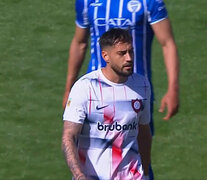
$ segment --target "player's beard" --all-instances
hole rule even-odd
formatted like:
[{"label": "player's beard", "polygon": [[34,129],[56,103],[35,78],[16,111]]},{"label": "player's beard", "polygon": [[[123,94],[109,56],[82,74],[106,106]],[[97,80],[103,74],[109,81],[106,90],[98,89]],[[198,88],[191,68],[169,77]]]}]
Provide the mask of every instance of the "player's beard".
[{"label": "player's beard", "polygon": [[[132,75],[133,71],[133,63],[129,63],[124,65],[121,67],[121,68],[115,65],[111,66],[111,67],[116,74],[123,77],[127,77],[131,75]],[[124,70],[127,68],[131,68],[128,70]]]}]

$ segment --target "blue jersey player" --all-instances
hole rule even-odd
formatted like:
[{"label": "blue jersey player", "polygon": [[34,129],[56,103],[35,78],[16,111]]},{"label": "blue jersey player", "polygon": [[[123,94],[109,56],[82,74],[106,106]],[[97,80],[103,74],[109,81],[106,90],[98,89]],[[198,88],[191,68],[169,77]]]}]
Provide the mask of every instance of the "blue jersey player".
[{"label": "blue jersey player", "polygon": [[[122,28],[127,29],[130,31],[133,38],[134,56],[134,72],[141,74],[147,77],[151,84],[151,47],[154,33],[162,47],[168,79],[168,89],[161,102],[161,105],[159,111],[164,113],[164,110],[167,106],[167,113],[163,119],[167,120],[177,113],[179,103],[178,90],[178,84],[179,64],[175,41],[174,40],[167,12],[164,2],[161,0],[76,0],[76,27],[74,36],[71,43],[68,64],[68,72],[65,93],[63,100],[63,107],[65,105],[72,85],[76,79],[85,56],[89,38],[90,36],[91,57],[88,68],[88,72],[98,69],[105,66],[105,62],[101,57],[101,50],[98,42],[101,35],[111,28]],[[152,121],[151,122],[151,130],[153,135],[153,131]],[[152,92],[152,102],[153,100],[153,90]]]}]

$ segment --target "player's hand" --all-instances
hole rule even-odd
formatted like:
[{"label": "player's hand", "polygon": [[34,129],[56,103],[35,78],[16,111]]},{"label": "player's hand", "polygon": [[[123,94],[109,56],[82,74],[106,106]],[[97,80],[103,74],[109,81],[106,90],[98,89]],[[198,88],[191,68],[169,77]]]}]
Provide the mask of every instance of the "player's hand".
[{"label": "player's hand", "polygon": [[62,106],[64,110],[68,99],[69,93],[69,91],[65,91],[63,98]]},{"label": "player's hand", "polygon": [[163,113],[167,107],[167,113],[165,117],[162,119],[167,120],[168,120],[174,115],[178,112],[179,104],[179,98],[178,91],[168,91],[164,96],[161,101],[161,103],[160,107],[159,112]]}]

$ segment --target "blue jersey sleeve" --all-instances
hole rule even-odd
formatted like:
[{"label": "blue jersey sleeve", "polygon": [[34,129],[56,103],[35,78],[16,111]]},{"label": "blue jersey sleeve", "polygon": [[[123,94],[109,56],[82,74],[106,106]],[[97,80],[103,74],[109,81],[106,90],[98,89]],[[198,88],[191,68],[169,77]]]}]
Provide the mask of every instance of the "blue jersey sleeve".
[{"label": "blue jersey sleeve", "polygon": [[150,24],[151,24],[164,20],[162,19],[166,19],[168,16],[167,10],[164,2],[162,1],[164,0],[148,0],[148,6],[147,4],[148,13],[149,17],[148,15],[148,20]]},{"label": "blue jersey sleeve", "polygon": [[88,17],[88,5],[87,0],[76,0],[75,8],[76,10],[76,25],[80,27],[81,28],[87,28],[89,26]]}]

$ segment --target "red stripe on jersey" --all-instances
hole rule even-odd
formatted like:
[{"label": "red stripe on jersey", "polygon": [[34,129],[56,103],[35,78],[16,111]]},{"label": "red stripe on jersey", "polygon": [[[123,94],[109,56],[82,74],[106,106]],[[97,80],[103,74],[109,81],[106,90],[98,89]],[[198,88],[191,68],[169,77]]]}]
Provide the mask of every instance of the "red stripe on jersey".
[{"label": "red stripe on jersey", "polygon": [[112,145],[112,168],[113,176],[116,176],[117,170],[119,169],[117,169],[119,165],[122,161],[122,147],[123,139],[123,135],[120,133],[114,141]]},{"label": "red stripe on jersey", "polygon": [[134,178],[139,179],[137,178],[141,179],[142,177],[142,173],[140,173],[138,169],[136,168],[138,168],[137,163],[137,161],[135,164],[133,161],[129,168],[130,173],[132,174]]},{"label": "red stripe on jersey", "polygon": [[113,86],[113,111],[115,115],[115,91]]},{"label": "red stripe on jersey", "polygon": [[107,90],[112,89],[113,99],[113,108],[109,106],[109,107],[104,108],[104,123],[108,124],[112,124],[114,119],[115,113],[115,98],[114,87],[110,88]]},{"label": "red stripe on jersey", "polygon": [[131,169],[130,171],[133,175],[134,177],[138,177],[142,174],[135,168]]},{"label": "red stripe on jersey", "polygon": [[108,124],[112,124],[113,122],[114,117],[114,113],[112,111],[111,113],[107,111],[110,111],[106,109],[108,108],[105,108],[104,111],[104,123]]}]

